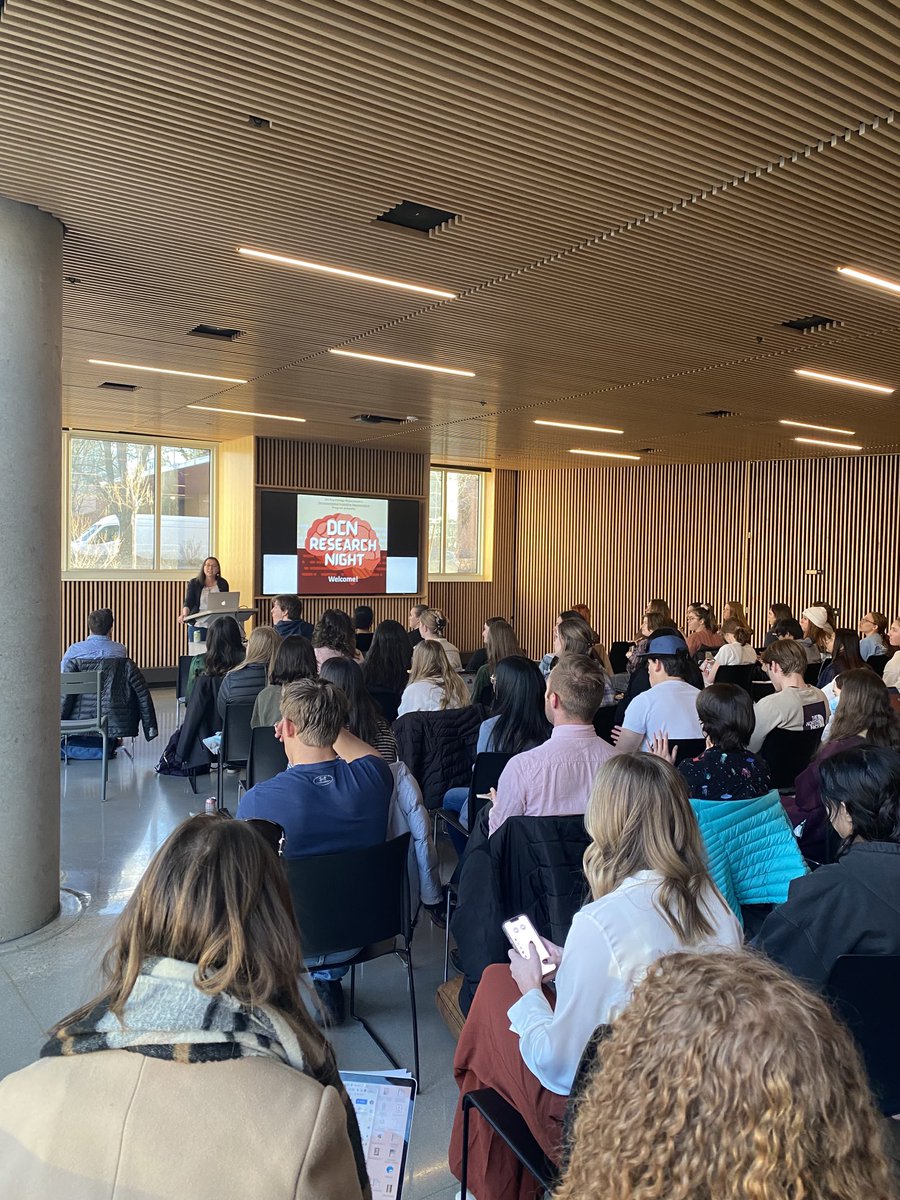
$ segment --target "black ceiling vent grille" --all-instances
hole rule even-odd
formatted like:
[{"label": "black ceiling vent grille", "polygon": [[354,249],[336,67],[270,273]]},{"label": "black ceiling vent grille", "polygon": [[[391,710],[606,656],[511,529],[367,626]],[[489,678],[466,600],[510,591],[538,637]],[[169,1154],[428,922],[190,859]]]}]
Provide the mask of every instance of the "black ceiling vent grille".
[{"label": "black ceiling vent grille", "polygon": [[795,330],[803,334],[832,330],[843,327],[843,322],[837,319],[814,314],[806,317],[792,319],[782,322],[780,326]]},{"label": "black ceiling vent grille", "polygon": [[224,327],[201,323],[188,331],[189,335],[211,339],[233,342],[244,335],[244,331],[236,328]]},{"label": "black ceiling vent grille", "polygon": [[357,423],[373,425],[388,424],[404,424],[410,420],[414,420],[417,418],[401,417],[394,417],[367,413],[355,415],[352,420]]},{"label": "black ceiling vent grille", "polygon": [[405,200],[376,217],[376,221],[411,230],[432,235],[444,230],[461,219],[457,213]]},{"label": "black ceiling vent grille", "polygon": [[735,411],[721,409],[719,410],[712,410],[700,413],[699,415],[715,419],[722,419],[735,417],[741,415]]},{"label": "black ceiling vent grille", "polygon": [[662,452],[661,448],[653,447],[645,447],[637,450],[636,453],[644,455],[658,454]]},{"label": "black ceiling vent grille", "polygon": [[139,390],[139,386],[135,384],[126,383],[111,381],[105,381],[98,386],[103,389],[114,390],[126,392],[135,392]]}]

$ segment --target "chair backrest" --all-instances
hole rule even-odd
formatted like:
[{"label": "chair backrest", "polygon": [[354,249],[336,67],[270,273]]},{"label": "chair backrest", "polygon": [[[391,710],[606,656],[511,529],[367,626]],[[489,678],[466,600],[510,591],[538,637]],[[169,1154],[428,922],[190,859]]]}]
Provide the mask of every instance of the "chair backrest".
[{"label": "chair backrest", "polygon": [[391,840],[365,849],[348,851],[340,854],[282,860],[296,913],[304,952],[307,958],[353,949],[401,937],[409,941],[411,930],[407,860],[410,833],[405,833]]},{"label": "chair backrest", "polygon": [[237,702],[226,704],[222,732],[222,738],[220,750],[220,761],[225,762],[242,764],[247,762],[250,750],[251,738],[251,728],[250,723],[254,706],[252,702]]},{"label": "chair backrest", "polygon": [[594,717],[593,723],[595,731],[598,736],[611,744],[611,738],[612,730],[616,722],[616,716],[618,709],[616,704],[601,706],[597,711]]},{"label": "chair backrest", "polygon": [[176,699],[182,699],[186,697],[188,680],[191,661],[191,655],[181,655],[178,660],[176,684]]},{"label": "chair backrest", "polygon": [[249,748],[247,759],[246,786],[248,790],[258,783],[272,778],[286,769],[288,764],[283,744],[276,736],[273,726],[267,725],[251,729]]},{"label": "chair backrest", "polygon": [[279,857],[282,856],[285,839],[284,829],[278,823],[262,818],[248,818],[245,823],[253,827],[263,838]]},{"label": "chair backrest", "polygon": [[88,671],[66,672],[60,673],[60,690],[61,698],[78,695],[96,695],[99,707],[101,684],[101,673],[98,669]]},{"label": "chair backrest", "polygon": [[729,683],[737,686],[752,696],[753,692],[751,682],[755,669],[753,664],[722,666],[717,669],[715,683]]},{"label": "chair backrest", "polygon": [[489,793],[490,789],[496,787],[503,770],[513,755],[499,752],[483,752],[476,755],[469,791],[468,804],[469,828],[473,827],[474,819],[488,801],[481,798]]},{"label": "chair backrest", "polygon": [[882,678],[885,668],[890,658],[888,655],[871,655],[866,661],[866,665],[873,669]]},{"label": "chair backrest", "polygon": [[808,766],[820,743],[822,734],[820,729],[793,731],[781,729],[774,729],[766,736],[760,751],[760,755],[768,765],[774,788],[787,789],[793,788],[797,776]]},{"label": "chair backrest", "polygon": [[675,766],[679,765],[683,761],[695,758],[702,754],[706,748],[706,738],[682,739],[671,738],[670,745],[675,747]]},{"label": "chair backrest", "polygon": [[583,873],[583,856],[590,839],[585,829],[583,815],[566,816],[510,817],[491,837],[498,860],[496,866],[503,902],[507,908],[504,919],[525,911],[541,934],[562,945],[568,933],[574,915],[584,903],[588,893],[588,886]]},{"label": "chair backrest", "polygon": [[823,664],[819,663],[809,663],[806,667],[804,673],[804,679],[807,684],[815,686],[817,682]]},{"label": "chair backrest", "polygon": [[609,657],[614,673],[619,674],[624,673],[627,669],[628,664],[627,653],[628,649],[636,643],[632,642],[619,640],[611,643],[608,650]]},{"label": "chair backrest", "polygon": [[891,1116],[900,1112],[900,1039],[897,1035],[897,1015],[900,992],[900,956],[844,955],[837,958],[826,985],[827,994],[852,1032],[861,1050],[873,1090],[884,1115]]}]

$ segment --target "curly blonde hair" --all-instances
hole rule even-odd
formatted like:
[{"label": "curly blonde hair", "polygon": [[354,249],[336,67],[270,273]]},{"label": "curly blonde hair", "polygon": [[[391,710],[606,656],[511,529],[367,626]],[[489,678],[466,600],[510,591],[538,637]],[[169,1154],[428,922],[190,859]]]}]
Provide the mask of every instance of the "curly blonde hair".
[{"label": "curly blonde hair", "polygon": [[577,1105],[570,1162],[553,1200],[751,1200],[890,1200],[895,1196],[881,1129],[860,1057],[851,1037],[822,1000],[765,959],[750,953],[671,954],[653,965],[599,1050],[599,1063]]}]

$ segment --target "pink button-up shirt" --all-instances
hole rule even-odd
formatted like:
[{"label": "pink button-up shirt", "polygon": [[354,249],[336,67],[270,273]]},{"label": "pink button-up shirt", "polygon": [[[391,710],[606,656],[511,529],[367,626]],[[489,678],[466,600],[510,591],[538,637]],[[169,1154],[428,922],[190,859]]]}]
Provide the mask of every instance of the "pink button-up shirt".
[{"label": "pink button-up shirt", "polygon": [[542,745],[514,756],[504,769],[497,786],[497,799],[489,815],[489,832],[494,833],[507,818],[513,816],[556,816],[584,814],[594,778],[600,766],[617,752],[613,746],[598,737],[592,725],[559,725],[554,727],[550,739]]}]

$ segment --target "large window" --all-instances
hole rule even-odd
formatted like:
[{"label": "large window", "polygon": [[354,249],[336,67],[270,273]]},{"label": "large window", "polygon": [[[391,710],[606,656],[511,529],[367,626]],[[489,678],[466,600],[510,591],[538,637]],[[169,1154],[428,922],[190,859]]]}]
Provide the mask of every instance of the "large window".
[{"label": "large window", "polygon": [[211,550],[211,448],[71,433],[65,438],[65,455],[67,484],[64,517],[64,568],[71,571],[112,572],[184,571],[194,569]]},{"label": "large window", "polygon": [[486,548],[488,476],[484,473],[446,468],[432,468],[430,478],[428,569],[430,577],[484,577],[487,572],[487,555]]}]

